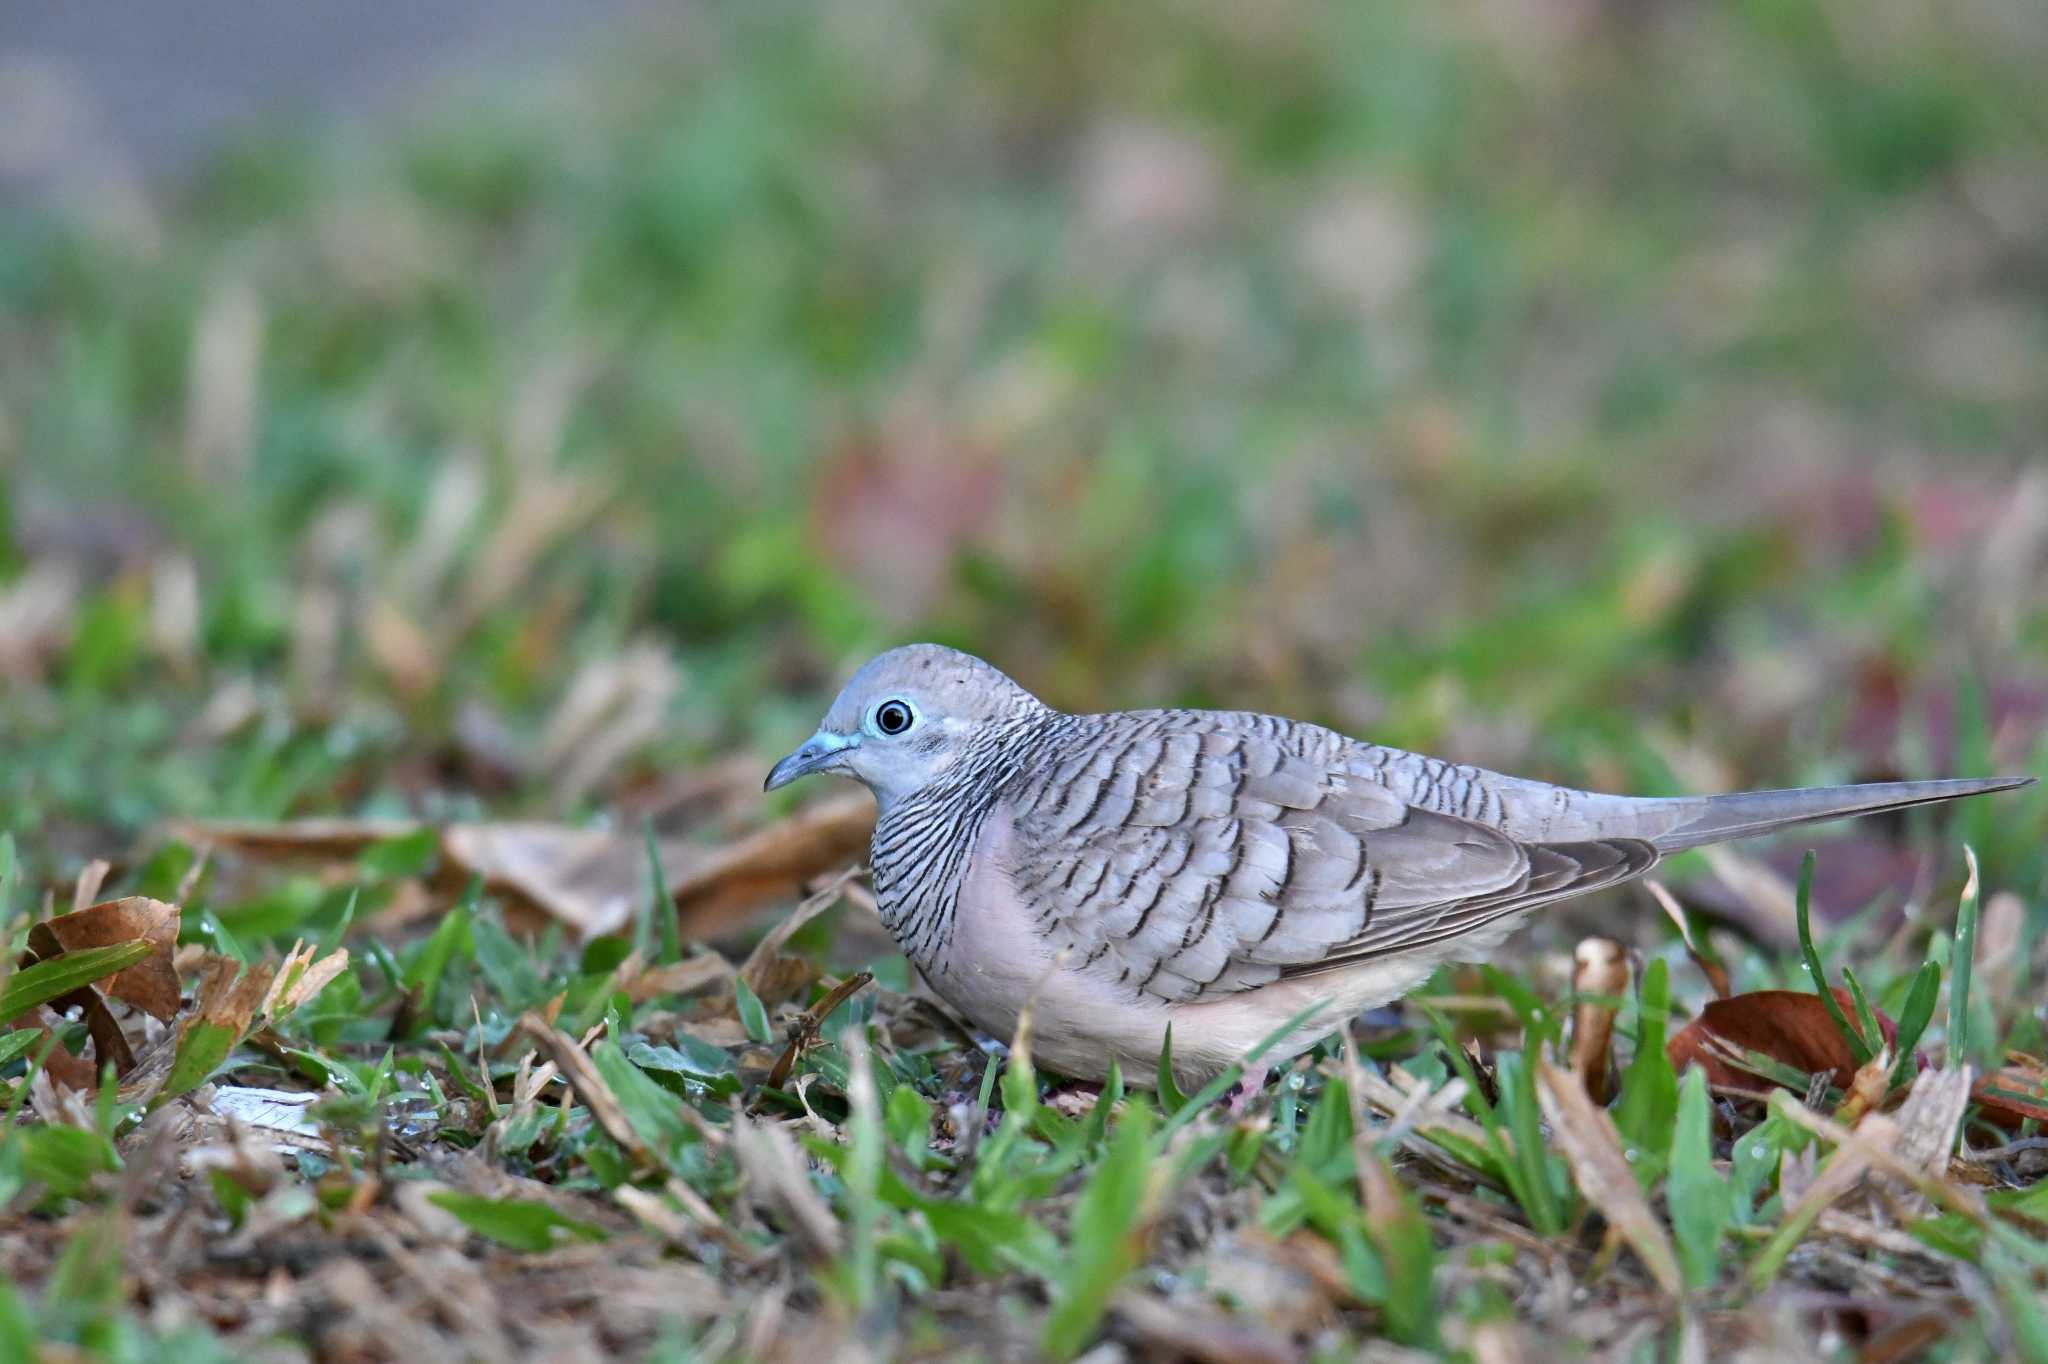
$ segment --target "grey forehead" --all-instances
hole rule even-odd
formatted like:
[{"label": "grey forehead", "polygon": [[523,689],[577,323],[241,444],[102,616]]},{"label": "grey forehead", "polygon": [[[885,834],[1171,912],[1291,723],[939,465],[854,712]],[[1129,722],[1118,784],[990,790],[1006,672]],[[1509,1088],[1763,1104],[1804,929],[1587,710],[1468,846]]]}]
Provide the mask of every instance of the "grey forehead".
[{"label": "grey forehead", "polygon": [[979,695],[1016,686],[994,667],[972,656],[939,645],[910,645],[888,651],[864,664],[849,680],[833,708],[831,720],[842,723],[857,723],[867,706],[897,691],[904,691],[932,703],[953,704],[964,695]]}]

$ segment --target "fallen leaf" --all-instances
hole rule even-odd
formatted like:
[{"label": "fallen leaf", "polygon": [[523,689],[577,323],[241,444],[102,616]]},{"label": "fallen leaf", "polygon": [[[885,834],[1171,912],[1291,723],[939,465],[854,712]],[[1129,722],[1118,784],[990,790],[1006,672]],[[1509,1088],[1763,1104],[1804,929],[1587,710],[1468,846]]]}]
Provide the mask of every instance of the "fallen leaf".
[{"label": "fallen leaf", "polygon": [[417,821],[394,819],[322,818],[278,822],[266,821],[174,821],[168,828],[172,837],[196,847],[213,846],[231,848],[247,855],[267,858],[329,860],[350,859],[377,843],[414,834],[422,827]]},{"label": "fallen leaf", "polygon": [[619,985],[636,1004],[659,997],[688,995],[713,986],[723,985],[729,989],[736,973],[730,962],[715,951],[706,952],[664,965],[645,965],[620,975]]},{"label": "fallen leaf", "polygon": [[1683,1281],[1675,1250],[1663,1224],[1650,1208],[1626,1156],[1612,1117],[1595,1103],[1573,1073],[1544,1060],[1538,1060],[1539,1098],[1556,1140],[1571,1166],[1580,1190],[1631,1247],[1657,1284],[1673,1299],[1683,1295]]},{"label": "fallen leaf", "polygon": [[1929,1067],[1918,1072],[1906,1099],[1893,1116],[1899,1130],[1896,1154],[1909,1166],[1929,1176],[1945,1171],[1971,1092],[1969,1069]]},{"label": "fallen leaf", "polygon": [[[461,872],[482,877],[489,891],[515,896],[580,933],[586,939],[625,930],[649,894],[647,858],[644,841],[608,831],[537,822],[495,822],[448,826],[441,835],[442,852]],[[691,845],[669,842],[657,845],[665,877],[671,884],[689,873],[703,854]]]},{"label": "fallen leaf", "polygon": [[274,1150],[281,1152],[308,1149],[324,1154],[332,1154],[331,1144],[324,1138],[320,1125],[308,1116],[308,1108],[321,1097],[318,1093],[285,1091],[221,1084],[214,1088],[210,1109],[213,1116],[250,1128],[259,1129],[271,1139]]},{"label": "fallen leaf", "polygon": [[41,958],[136,940],[147,940],[152,946],[151,956],[99,983],[97,988],[107,996],[130,1004],[166,1022],[177,1014],[181,997],[173,961],[181,913],[175,905],[145,897],[128,897],[96,904],[45,921],[31,929],[30,944]]},{"label": "fallen leaf", "polygon": [[812,1257],[824,1262],[841,1252],[841,1227],[817,1191],[803,1155],[786,1126],[779,1122],[753,1122],[737,1111],[732,1118],[731,1147],[753,1197],[776,1208]]},{"label": "fallen leaf", "polygon": [[762,902],[796,895],[809,880],[864,857],[876,810],[870,796],[857,791],[806,806],[793,815],[707,856],[686,874],[670,878],[671,892],[686,934],[705,935]]},{"label": "fallen leaf", "polygon": [[1643,883],[1677,928],[1690,958],[1706,977],[1717,997],[1726,998],[1731,994],[1731,983],[1726,967],[1706,952],[1695,939],[1690,919],[1671,892],[1658,880],[1650,878]]},{"label": "fallen leaf", "polygon": [[104,859],[94,859],[81,870],[74,887],[72,912],[81,911],[98,902],[99,891],[111,869],[111,863]]},{"label": "fallen leaf", "polygon": [[810,894],[787,916],[766,934],[751,952],[738,974],[766,1004],[774,1005],[787,995],[772,992],[771,977],[780,958],[781,949],[799,929],[841,901],[845,886],[859,871],[859,867],[848,867]]},{"label": "fallen leaf", "polygon": [[2026,1118],[2048,1125],[2048,1063],[2019,1053],[2011,1053],[2006,1066],[1977,1079],[1970,1095],[1987,1119],[2009,1129],[2017,1129]]},{"label": "fallen leaf", "polygon": [[275,1021],[314,998],[348,966],[349,957],[346,950],[338,949],[316,960],[317,947],[300,941],[287,955],[273,977],[260,1009],[265,1018]]},{"label": "fallen leaf", "polygon": [[[109,998],[122,1000],[167,1021],[178,1012],[179,994],[173,959],[179,916],[176,907],[139,896],[80,909],[31,926],[21,964],[25,971],[10,981],[10,997],[24,994],[32,973],[61,979],[67,971],[57,963],[76,957],[80,962],[114,953],[114,960],[77,978],[74,985],[55,997],[44,994],[39,1002],[57,1014],[77,1008],[93,1041],[90,1067],[60,1049],[51,1053],[45,1065],[54,1080],[68,1087],[93,1086],[103,1068],[111,1063],[117,1076],[126,1076],[136,1068],[136,1057],[121,1024],[106,1005]],[[33,1017],[36,1004],[9,1009],[7,1017]],[[82,887],[100,879],[88,869]],[[127,962],[109,973],[105,968]]]},{"label": "fallen leaf", "polygon": [[[1732,1063],[1728,1055],[1754,1051],[1808,1074],[1828,1074],[1833,1084],[1846,1090],[1854,1081],[1858,1063],[1820,996],[1811,993],[1786,990],[1764,990],[1708,1002],[1698,1016],[1671,1038],[1666,1051],[1678,1071],[1696,1063],[1707,1068],[1710,1086],[1753,1093],[1774,1083]],[[1876,1017],[1886,1045],[1896,1043],[1896,1023],[1880,1012]],[[1849,993],[1838,988],[1833,991],[1846,1016],[1855,1018],[1855,1005]]]},{"label": "fallen leaf", "polygon": [[274,969],[261,964],[243,965],[232,958],[214,954],[205,961],[193,1018],[197,1021],[227,1028],[238,1036],[246,1034],[269,992],[275,975]]},{"label": "fallen leaf", "polygon": [[[649,893],[646,845],[639,836],[552,823],[515,821],[454,824],[440,829],[440,848],[449,869],[459,876],[481,876],[487,888],[560,921],[587,939],[625,930]],[[874,820],[874,802],[863,793],[853,793],[817,803],[719,849],[670,838],[656,846],[686,936],[707,937],[729,929],[762,904],[796,895],[812,880],[862,859]],[[170,826],[172,835],[196,846],[226,847],[261,858],[346,861],[379,842],[415,835],[428,825],[406,820],[323,819],[272,823],[182,822]]]}]

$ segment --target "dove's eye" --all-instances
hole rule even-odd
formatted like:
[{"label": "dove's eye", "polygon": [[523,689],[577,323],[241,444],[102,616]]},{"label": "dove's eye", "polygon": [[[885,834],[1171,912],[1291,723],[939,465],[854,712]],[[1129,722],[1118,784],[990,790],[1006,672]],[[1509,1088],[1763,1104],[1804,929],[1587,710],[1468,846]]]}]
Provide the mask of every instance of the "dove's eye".
[{"label": "dove's eye", "polygon": [[890,699],[878,706],[874,714],[874,725],[882,735],[891,736],[900,735],[913,724],[914,715],[909,705],[902,700]]}]

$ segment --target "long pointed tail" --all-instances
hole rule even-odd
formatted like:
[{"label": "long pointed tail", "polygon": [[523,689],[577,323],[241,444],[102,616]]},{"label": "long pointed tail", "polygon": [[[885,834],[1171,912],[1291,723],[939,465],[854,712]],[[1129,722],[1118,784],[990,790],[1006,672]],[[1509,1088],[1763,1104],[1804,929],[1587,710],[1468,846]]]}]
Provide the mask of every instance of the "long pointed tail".
[{"label": "long pointed tail", "polygon": [[2005,777],[2001,778],[1909,781],[1844,786],[1758,791],[1682,800],[1681,816],[1668,831],[1652,840],[1666,854],[1704,845],[1753,836],[1791,826],[1939,802],[2031,785],[2034,777]]}]

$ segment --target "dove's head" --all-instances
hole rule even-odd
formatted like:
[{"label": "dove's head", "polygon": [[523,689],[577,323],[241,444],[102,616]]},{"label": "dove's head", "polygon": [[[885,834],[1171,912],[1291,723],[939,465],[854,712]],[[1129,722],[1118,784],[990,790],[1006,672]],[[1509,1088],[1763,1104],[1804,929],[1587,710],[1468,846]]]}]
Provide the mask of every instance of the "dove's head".
[{"label": "dove's head", "polygon": [[768,791],[815,772],[849,774],[869,787],[883,808],[944,778],[964,754],[977,750],[988,737],[1047,712],[1043,704],[996,668],[970,655],[938,645],[916,644],[889,650],[860,667],[838,695],[816,734],[771,769],[764,786]]}]

